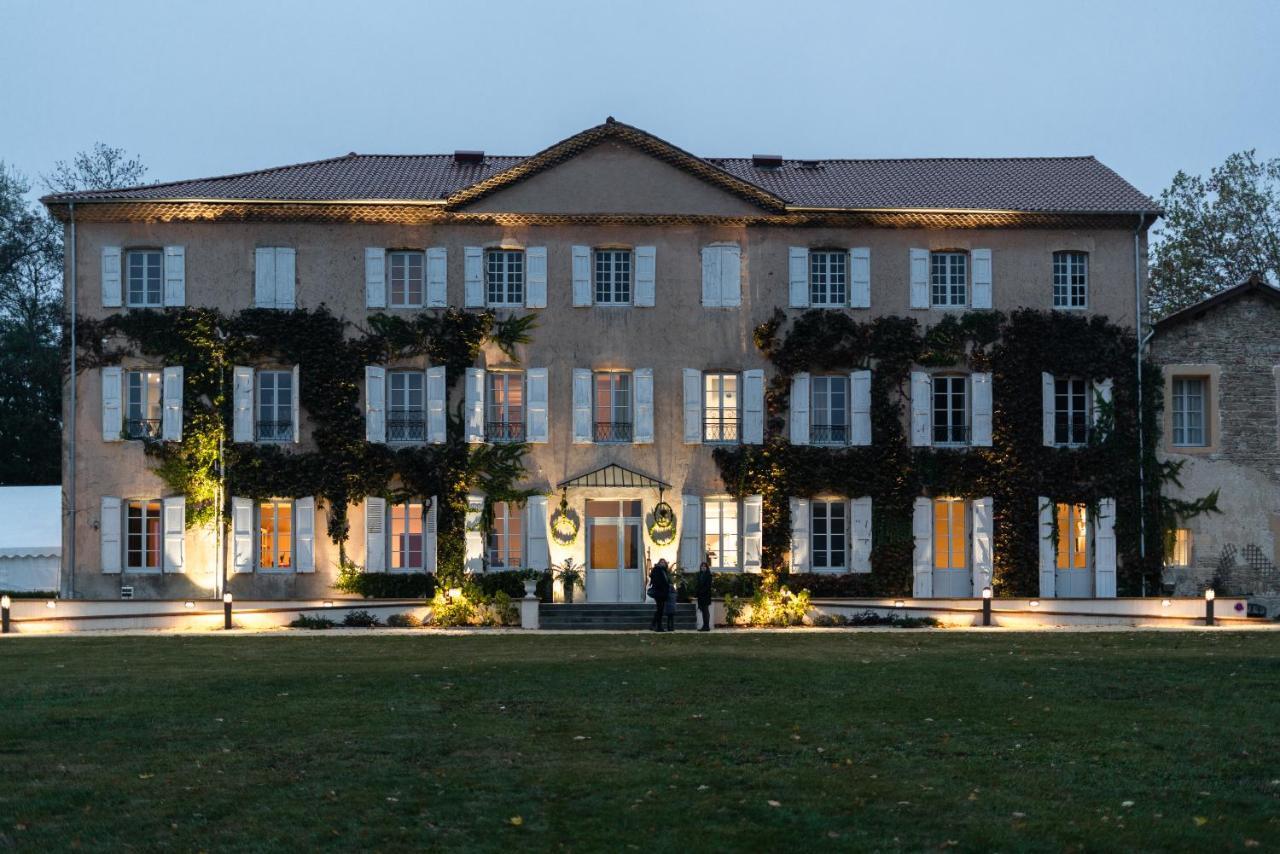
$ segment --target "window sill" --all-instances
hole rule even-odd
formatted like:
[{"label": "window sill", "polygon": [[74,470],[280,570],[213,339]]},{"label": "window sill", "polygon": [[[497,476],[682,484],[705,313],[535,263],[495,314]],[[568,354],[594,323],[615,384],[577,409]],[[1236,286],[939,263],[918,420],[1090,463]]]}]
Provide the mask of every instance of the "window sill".
[{"label": "window sill", "polygon": [[396,305],[388,304],[387,309],[374,308],[368,309],[371,311],[394,310],[422,310],[428,307],[424,304],[421,303],[417,304],[410,304]]},{"label": "window sill", "polygon": [[122,569],[122,574],[129,575],[139,575],[158,576],[163,574],[163,570],[159,568],[152,569],[146,568],[127,568]]},{"label": "window sill", "polygon": [[286,568],[282,569],[263,567],[258,567],[256,570],[256,574],[265,575],[279,575],[279,576],[295,574],[295,570],[292,568]]},{"label": "window sill", "polygon": [[[402,567],[386,570],[386,574],[393,575],[403,575],[422,574],[427,571],[423,568]],[[371,573],[375,575],[379,573]]]}]

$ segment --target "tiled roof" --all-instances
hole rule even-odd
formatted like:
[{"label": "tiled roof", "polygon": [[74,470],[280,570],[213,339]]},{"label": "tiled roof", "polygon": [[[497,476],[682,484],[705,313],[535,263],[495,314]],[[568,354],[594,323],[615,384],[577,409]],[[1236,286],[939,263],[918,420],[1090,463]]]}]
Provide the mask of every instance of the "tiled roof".
[{"label": "tiled roof", "polygon": [[485,156],[481,163],[458,162],[453,155],[349,155],[341,157],[226,176],[126,188],[65,193],[47,197],[45,203],[186,200],[341,202],[345,201],[446,202],[456,195],[461,203],[548,168],[609,137],[618,140],[770,208],[780,200],[792,207],[862,210],[982,210],[1069,213],[1158,212],[1156,203],[1092,157],[783,161],[778,167],[756,167],[750,158],[697,158],[643,131],[611,120],[567,139],[532,157]]}]

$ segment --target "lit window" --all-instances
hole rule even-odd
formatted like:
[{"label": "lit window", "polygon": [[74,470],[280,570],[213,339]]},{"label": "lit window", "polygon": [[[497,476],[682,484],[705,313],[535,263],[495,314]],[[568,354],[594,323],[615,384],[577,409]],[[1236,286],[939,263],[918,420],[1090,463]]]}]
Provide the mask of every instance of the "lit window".
[{"label": "lit window", "polygon": [[523,372],[491,372],[487,374],[486,404],[487,410],[485,432],[487,440],[495,442],[519,442],[525,439],[526,426],[524,400],[525,396],[525,380]]},{"label": "lit window", "polygon": [[387,438],[389,442],[420,442],[425,440],[426,429],[425,420],[425,375],[420,370],[391,371],[388,375],[388,388],[389,406],[387,414]]},{"label": "lit window", "polygon": [[849,380],[847,376],[816,376],[811,379],[811,410],[810,441],[815,444],[829,444],[842,445],[848,443],[848,390]]},{"label": "lit window", "polygon": [[1166,565],[1173,567],[1188,567],[1192,565],[1192,534],[1189,528],[1178,528],[1169,533],[1166,551]]},{"label": "lit window", "polygon": [[388,253],[388,270],[390,297],[389,305],[394,308],[419,307],[423,305],[425,259],[422,251],[393,251]]},{"label": "lit window", "polygon": [[1053,253],[1053,307],[1059,309],[1087,308],[1088,282],[1088,254],[1081,252],[1062,251]]},{"label": "lit window", "polygon": [[292,373],[288,371],[258,371],[257,376],[257,391],[258,395],[257,408],[257,436],[259,441],[291,441],[293,437],[293,427],[292,420],[293,402]]},{"label": "lit window", "polygon": [[161,567],[161,557],[162,535],[161,522],[162,502],[158,500],[132,500],[126,503],[126,569],[134,571],[159,571]]},{"label": "lit window", "polygon": [[967,503],[961,498],[940,498],[933,501],[934,521],[934,569],[967,569],[969,556],[967,522]]},{"label": "lit window", "polygon": [[288,500],[263,501],[259,505],[259,567],[264,570],[287,570],[292,568],[292,501]]},{"label": "lit window", "polygon": [[511,502],[494,502],[493,507],[493,521],[487,536],[488,566],[489,570],[502,570],[517,569],[523,567],[523,519],[520,507]]},{"label": "lit window", "polygon": [[810,263],[810,291],[811,305],[815,307],[830,306],[842,306],[848,303],[847,277],[848,253],[841,251],[813,251],[809,253]]},{"label": "lit window", "polygon": [[127,275],[127,304],[131,307],[158,307],[163,304],[162,287],[163,253],[158,250],[131,250],[126,253]]},{"label": "lit window", "polygon": [[127,399],[126,424],[127,434],[131,439],[158,438],[161,434],[162,405],[161,394],[161,373],[157,371],[131,371],[126,374]]},{"label": "lit window", "polygon": [[931,252],[930,260],[931,305],[941,307],[963,307],[967,305],[967,254],[963,252]]},{"label": "lit window", "polygon": [[704,376],[704,440],[708,442],[737,442],[739,438],[739,378],[737,374],[729,373],[709,373]]},{"label": "lit window", "polygon": [[631,298],[632,254],[630,250],[595,250],[595,300],[597,304],[630,304]]},{"label": "lit window", "polygon": [[1088,415],[1089,395],[1088,382],[1082,379],[1055,379],[1054,440],[1057,445],[1078,446],[1087,444],[1089,419]]},{"label": "lit window", "polygon": [[596,442],[632,442],[631,389],[631,374],[623,372],[603,372],[594,375],[594,438]]},{"label": "lit window", "polygon": [[[728,499],[708,499],[704,505],[704,553],[709,554],[709,563],[712,570],[740,570],[739,519],[739,507],[736,501]],[[685,571],[693,571],[691,567]]]},{"label": "lit window", "polygon": [[969,440],[967,397],[967,376],[932,376],[933,416],[933,444],[942,446],[951,445],[967,445]]},{"label": "lit window", "polygon": [[814,570],[834,569],[843,570],[846,566],[846,550],[847,546],[846,503],[841,500],[813,500],[811,504],[811,565]]},{"label": "lit window", "polygon": [[424,570],[423,557],[423,533],[424,505],[420,502],[410,501],[404,503],[392,505],[390,509],[390,567],[392,571],[420,572]]},{"label": "lit window", "polygon": [[1087,507],[1082,504],[1071,504],[1057,503],[1055,507],[1057,534],[1056,566],[1059,570],[1074,569],[1085,569],[1089,567],[1088,552],[1088,532]]},{"label": "lit window", "polygon": [[496,307],[509,306],[522,306],[525,300],[524,293],[524,252],[519,250],[500,250],[489,250],[486,254],[486,283],[487,305]]},{"label": "lit window", "polygon": [[1172,417],[1172,442],[1174,446],[1201,447],[1208,445],[1206,425],[1205,406],[1207,381],[1203,378],[1174,378],[1172,385],[1173,396]]}]

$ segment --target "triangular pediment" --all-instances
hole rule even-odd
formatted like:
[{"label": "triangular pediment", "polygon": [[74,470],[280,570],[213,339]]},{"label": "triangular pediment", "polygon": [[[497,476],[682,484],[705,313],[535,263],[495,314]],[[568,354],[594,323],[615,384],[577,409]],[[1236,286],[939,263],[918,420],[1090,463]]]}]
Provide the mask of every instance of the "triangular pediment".
[{"label": "triangular pediment", "polygon": [[740,217],[783,212],[786,204],[777,196],[643,131],[611,120],[560,142],[511,168],[456,193],[448,201],[449,209],[469,213],[517,213],[579,215],[683,215]]},{"label": "triangular pediment", "polygon": [[560,489],[587,487],[597,488],[604,487],[669,489],[670,485],[656,479],[612,463],[561,482],[556,487]]}]

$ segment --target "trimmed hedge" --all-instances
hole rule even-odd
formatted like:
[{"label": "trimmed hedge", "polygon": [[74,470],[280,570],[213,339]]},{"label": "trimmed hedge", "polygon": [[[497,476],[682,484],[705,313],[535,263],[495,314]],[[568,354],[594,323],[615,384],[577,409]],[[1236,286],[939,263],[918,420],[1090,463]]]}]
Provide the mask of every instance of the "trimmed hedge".
[{"label": "trimmed hedge", "polygon": [[[792,574],[783,572],[778,575],[778,583],[797,593],[806,589],[812,598],[867,597],[878,596],[870,573],[802,573]],[[719,598],[729,595],[742,598],[750,598],[760,589],[764,576],[756,573],[728,572],[713,573],[713,596]],[[694,575],[690,574],[681,578],[678,590],[678,601],[692,601]]]}]

